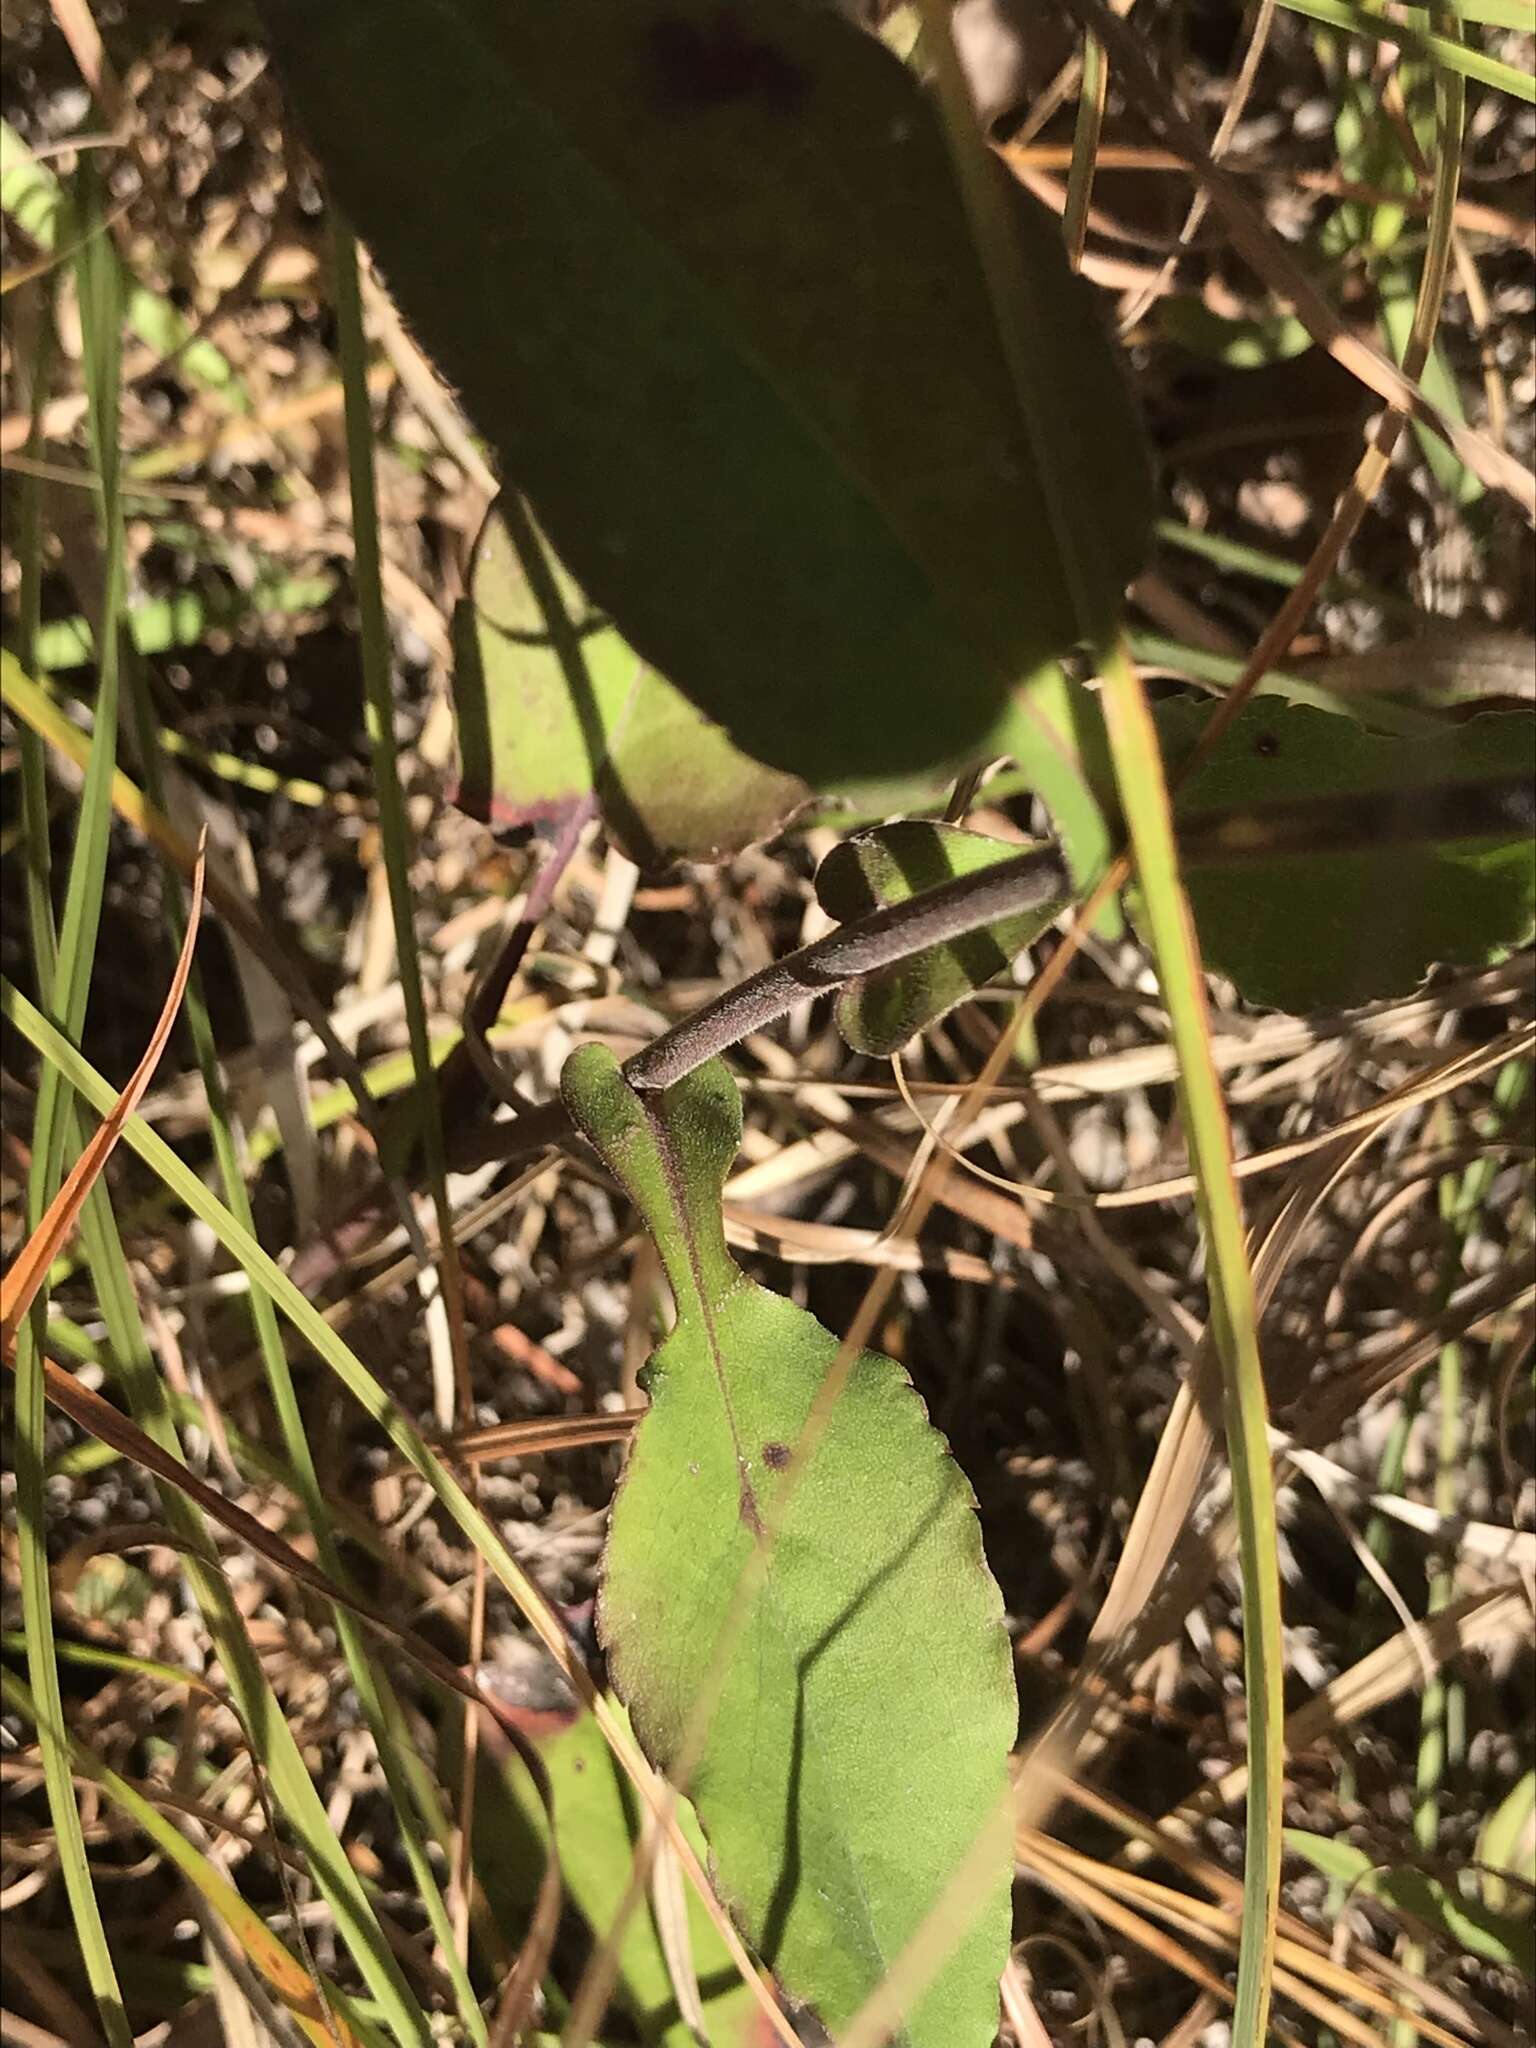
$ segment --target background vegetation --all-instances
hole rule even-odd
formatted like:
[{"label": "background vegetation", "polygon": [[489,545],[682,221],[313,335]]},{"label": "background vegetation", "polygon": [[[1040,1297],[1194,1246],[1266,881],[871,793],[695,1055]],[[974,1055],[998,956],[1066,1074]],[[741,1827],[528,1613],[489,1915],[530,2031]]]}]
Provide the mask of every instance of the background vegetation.
[{"label": "background vegetation", "polygon": [[[1110,720],[1097,809],[1074,811],[1024,741],[925,791],[774,788],[720,859],[677,858],[668,823],[503,787],[518,731],[474,803],[453,712],[495,460],[330,208],[257,22],[236,7],[8,8],[3,148],[6,708],[3,747],[4,1245],[11,1259],[156,1032],[188,916],[185,882],[205,832],[209,905],[180,1016],[125,1142],[91,1191],[6,1379],[5,2040],[584,2039],[767,2038],[722,1917],[690,1891],[697,1835],[662,1842],[642,1913],[609,1943],[643,1825],[623,1718],[580,1717],[548,1649],[586,1645],[605,1513],[666,1303],[655,1253],[590,1153],[520,1149],[504,1110],[549,1099],[568,1049],[596,1036],[624,1055],[830,924],[812,875],[851,827],[897,811],[951,815],[996,838],[1081,833],[1156,833],[1136,805],[1238,677],[1267,674],[1250,753],[1282,727],[1299,796],[1393,794],[1416,816],[1449,773],[1524,775],[1532,753],[1533,27],[1525,0],[1388,12],[1342,0],[1118,9],[1128,21],[961,6],[955,39],[1003,162],[1052,209],[1119,338],[1156,457],[1156,539],[1131,589],[1127,642],[1158,725]],[[820,1000],[735,1048],[748,1128],[726,1195],[727,1234],[756,1276],[904,1363],[972,1483],[1008,1613],[1021,1701],[1015,1952],[1003,1990],[1007,2039],[1215,2044],[1272,1981],[1274,2039],[1529,2041],[1536,1841],[1530,1594],[1533,1552],[1529,848],[1507,832],[1481,870],[1371,809],[1339,862],[1189,880],[1212,981],[1209,1027],[1182,998],[1154,898],[1064,923],[891,1062],[850,1048]],[[1279,1516],[1261,1561],[1284,1606],[1271,1649],[1243,1610],[1236,1530],[1266,1486],[1221,1456],[1220,1314],[1249,1290],[1258,1311]],[[1202,1121],[1201,1063],[1221,1079],[1248,1228],[1246,1265]],[[1250,1832],[1284,1790],[1282,1887],[1261,1915],[1241,1909],[1267,1854]],[[902,8],[870,25],[921,66],[920,14]],[[1284,1779],[1245,1809],[1249,1768],[1283,1739]],[[410,1186],[404,1217],[381,1196],[380,1157]],[[1421,393],[1450,438],[1386,405]],[[463,1711],[477,1679],[502,1701],[500,1720]],[[1207,151],[1248,213],[1214,205]],[[563,1896],[546,1852],[553,1785]],[[439,1062],[440,1127],[419,1082]]]}]

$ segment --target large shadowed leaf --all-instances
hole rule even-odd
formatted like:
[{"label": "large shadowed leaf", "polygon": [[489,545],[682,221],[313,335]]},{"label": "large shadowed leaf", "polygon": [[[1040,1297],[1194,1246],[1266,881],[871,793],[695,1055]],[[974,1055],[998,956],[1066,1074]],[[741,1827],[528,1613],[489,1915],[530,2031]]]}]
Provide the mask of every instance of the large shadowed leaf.
[{"label": "large shadowed leaf", "polygon": [[[1202,812],[1252,813],[1255,833],[1262,833],[1263,807],[1298,800],[1328,801],[1346,824],[1352,798],[1374,821],[1375,844],[1335,851],[1247,856],[1191,866],[1185,878],[1207,964],[1230,977],[1249,1001],[1297,1012],[1407,993],[1435,963],[1480,964],[1530,936],[1536,901],[1536,867],[1530,834],[1492,817],[1485,833],[1476,833],[1477,789],[1530,778],[1536,759],[1536,724],[1527,713],[1489,714],[1422,739],[1372,733],[1343,717],[1267,698],[1251,703],[1180,790],[1180,823],[1197,829]],[[1159,735],[1171,765],[1189,756],[1213,713],[1208,705],[1175,699],[1157,708]]]},{"label": "large shadowed leaf", "polygon": [[607,830],[642,868],[653,869],[679,859],[718,860],[772,833],[806,801],[810,792],[797,779],[757,764],[636,655],[609,621],[593,613],[516,502],[490,513],[477,543],[469,593],[455,614],[453,687],[461,761],[456,799],[469,813],[497,826],[557,821],[595,787]]},{"label": "large shadowed leaf", "polygon": [[604,1047],[586,1045],[567,1060],[561,1088],[575,1120],[635,1201],[659,1247],[678,1306],[677,1324],[649,1365],[650,1409],[634,1436],[610,1524],[598,1618],[612,1677],[647,1752],[663,1771],[685,1770],[723,1898],[762,1957],[833,2032],[847,2023],[942,1902],[931,1983],[910,2000],[891,2038],[909,2048],[983,2048],[998,2024],[998,1980],[1009,1950],[1011,1866],[1005,1768],[1018,1712],[1000,1595],[984,1561],[973,1496],[905,1373],[888,1357],[857,1355],[840,1386],[830,1379],[840,1344],[806,1311],[750,1281],[731,1260],[722,1231],[721,1191],[742,1134],[739,1097],[727,1069],[715,1060],[658,1096],[637,1097]]},{"label": "large shadowed leaf", "polygon": [[[1031,408],[1074,453],[1070,476],[1042,476],[1005,361],[936,112],[923,88],[888,51],[830,8],[786,0],[326,0],[262,0],[289,86],[338,198],[383,265],[401,305],[462,395],[579,584],[633,645],[752,754],[818,785],[963,761],[984,751],[1012,684],[1081,637],[1107,632],[1146,542],[1150,482],[1136,418],[1088,286],[1069,274],[1056,222],[1011,186],[1030,291]],[[1065,527],[1094,584],[1078,617],[1062,571]]]}]

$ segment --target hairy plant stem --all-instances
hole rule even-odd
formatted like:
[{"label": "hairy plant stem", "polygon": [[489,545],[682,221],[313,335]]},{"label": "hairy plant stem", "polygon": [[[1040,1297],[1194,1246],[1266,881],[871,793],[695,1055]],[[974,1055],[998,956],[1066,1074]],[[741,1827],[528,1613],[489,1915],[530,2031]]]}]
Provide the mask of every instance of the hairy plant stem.
[{"label": "hairy plant stem", "polygon": [[[1076,895],[1063,855],[1050,843],[845,925],[734,986],[662,1034],[625,1063],[624,1076],[640,1091],[665,1088],[812,997],[1008,917],[1068,905]],[[1341,853],[1391,843],[1496,836],[1530,830],[1536,805],[1524,775],[1509,775],[1419,788],[1411,792],[1359,792],[1347,799],[1297,797],[1238,812],[1212,812],[1180,822],[1179,857],[1185,867],[1222,866],[1292,854]],[[562,1105],[553,1103],[521,1110],[513,1122],[456,1134],[451,1164],[461,1172],[495,1158],[522,1158],[570,1139],[571,1126]]]},{"label": "hairy plant stem", "polygon": [[[1009,916],[1069,903],[1074,889],[1065,861],[1054,844],[1029,850],[982,873],[963,876],[846,925],[751,976],[678,1023],[625,1063],[625,1078],[640,1091],[666,1088],[747,1036],[786,1015],[800,1002]],[[461,1170],[494,1157],[521,1157],[568,1140],[572,1126],[562,1103],[552,1103],[523,1111],[514,1123],[475,1133],[476,1147],[469,1160],[454,1159]]]}]

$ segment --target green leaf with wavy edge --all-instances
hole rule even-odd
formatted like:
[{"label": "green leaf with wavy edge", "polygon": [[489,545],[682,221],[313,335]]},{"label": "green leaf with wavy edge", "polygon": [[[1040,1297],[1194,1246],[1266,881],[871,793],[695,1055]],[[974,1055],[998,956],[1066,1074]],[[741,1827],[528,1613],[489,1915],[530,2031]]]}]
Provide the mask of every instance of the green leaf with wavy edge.
[{"label": "green leaf with wavy edge", "polygon": [[642,869],[653,870],[678,860],[717,861],[771,834],[808,801],[811,792],[797,779],[753,761],[635,653],[612,624],[590,608],[519,502],[510,498],[489,513],[476,544],[468,596],[455,608],[453,690],[459,747],[458,805],[496,827],[560,821],[594,788],[608,832]]},{"label": "green leaf with wavy edge", "polygon": [[[1016,680],[1112,624],[1146,547],[1151,491],[1137,420],[1090,288],[1068,270],[1057,223],[995,168],[1007,190],[1031,294],[1030,369],[1037,402],[1073,449],[1071,478],[1045,477],[1022,421],[942,132],[925,89],[887,50],[832,9],[790,0],[584,0],[509,8],[501,0],[263,1],[290,90],[339,200],[580,586],[637,650],[755,757],[822,786],[979,757]],[[1066,584],[1068,557],[1092,564],[1081,617]]]},{"label": "green leaf with wavy edge", "polygon": [[[974,992],[1006,971],[1013,959],[1061,914],[1059,904],[1005,919],[963,937],[924,949],[890,967],[855,979],[839,992],[835,1012],[838,1029],[851,1049],[881,1057],[890,1055]],[[816,873],[816,894],[823,909],[843,923],[863,916],[950,880],[1015,857],[1021,847],[952,825],[909,819],[856,834],[831,850]]]},{"label": "green leaf with wavy edge", "polygon": [[678,1306],[677,1325],[648,1366],[651,1407],[634,1436],[611,1519],[598,1616],[613,1681],[653,1762],[684,1780],[710,1844],[721,1895],[766,1963],[834,2032],[852,2017],[943,1899],[947,1913],[931,1980],[912,2000],[893,2039],[912,2048],[984,2048],[994,2032],[1011,1922],[1006,1760],[1018,1714],[1000,1595],[984,1561],[973,1495],[900,1366],[871,1352],[836,1372],[840,1343],[806,1312],[748,1280],[725,1247],[722,1184],[741,1140],[741,1104],[728,1069],[714,1060],[660,1095],[638,1097],[605,1047],[586,1045],[566,1060],[561,1089],[575,1121],[625,1187],[656,1241]]},{"label": "green leaf with wavy edge", "polygon": [[[1385,842],[1370,850],[1255,858],[1190,868],[1186,883],[1207,965],[1229,976],[1251,1002],[1299,1012],[1408,993],[1435,963],[1475,965],[1527,938],[1536,908],[1536,868],[1531,839],[1504,835]],[[1409,816],[1421,815],[1440,791],[1529,768],[1536,735],[1529,713],[1489,714],[1420,738],[1376,734],[1326,712],[1267,700],[1251,703],[1180,789],[1181,826],[1210,811],[1259,812],[1267,801],[1396,793]],[[1208,705],[1173,699],[1157,708],[1158,733],[1170,766],[1189,756],[1213,712]]]}]

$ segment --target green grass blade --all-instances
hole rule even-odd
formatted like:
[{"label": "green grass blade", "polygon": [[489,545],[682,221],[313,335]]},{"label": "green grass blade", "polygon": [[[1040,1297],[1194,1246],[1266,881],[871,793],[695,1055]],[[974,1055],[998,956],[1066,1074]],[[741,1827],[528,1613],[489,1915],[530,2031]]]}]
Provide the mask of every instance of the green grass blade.
[{"label": "green grass blade", "polygon": [[[426,2021],[383,1935],[363,1887],[334,1832],[295,1739],[252,1646],[200,1514],[179,1492],[160,1488],[162,1511],[184,1550],[186,1572],[241,1721],[339,1929],[402,2048],[416,2048],[426,2040]],[[103,1185],[98,1182],[82,1213],[82,1235],[117,1373],[135,1421],[169,1453],[182,1457],[165,1384],[146,1339],[117,1224]]]},{"label": "green grass blade", "polygon": [[[337,2020],[342,2018],[356,2040],[360,2034],[335,1986],[324,1986],[330,2014],[319,2012],[315,1985],[307,1970],[268,1929],[260,1916],[240,1893],[145,1795],[101,1762],[86,1745],[70,1737],[60,1721],[48,1733],[66,1749],[73,1771],[98,1786],[109,1802],[134,1823],[222,1921],[232,1938],[262,1973],[275,1993],[316,2048],[337,2048]],[[30,1719],[44,1739],[46,1708],[35,1701],[21,1681],[9,1672],[0,1671],[0,1695],[9,1707]]]},{"label": "green grass blade", "polygon": [[[220,397],[234,412],[246,413],[252,409],[244,384],[217,346],[196,332],[194,324],[167,297],[133,281],[126,291],[122,312],[127,323],[162,359],[162,369],[173,362],[194,382]],[[45,254],[66,252],[75,236],[67,224],[69,209],[64,189],[55,174],[29,151],[23,139],[10,124],[0,120],[0,211],[4,211]]]},{"label": "green grass blade", "polygon": [[1465,22],[1531,32],[1536,29],[1536,11],[1531,0],[1441,0],[1447,11],[1458,16]]},{"label": "green grass blade", "polygon": [[[1269,671],[1260,680],[1252,694],[1281,697],[1294,704],[1311,706],[1380,732],[1422,736],[1437,729],[1441,722],[1433,712],[1393,702],[1375,693],[1346,696],[1315,681],[1280,671]],[[1134,632],[1128,637],[1132,656],[1143,666],[1162,668],[1225,693],[1239,682],[1247,666],[1240,658],[1213,653],[1157,634]]]},{"label": "green grass blade", "polygon": [[[28,890],[33,958],[38,982],[68,1030],[77,1035],[84,1020],[104,885],[116,740],[116,624],[122,602],[122,532],[115,486],[120,317],[115,260],[101,227],[100,191],[89,163],[79,178],[77,216],[83,239],[75,264],[93,445],[101,479],[104,646],[98,685],[98,717],[81,796],[65,898],[62,934],[55,938],[48,868],[47,812],[41,760],[27,759],[30,812]],[[46,1790],[69,1906],[89,1983],[110,2048],[130,2048],[131,2036],[89,1869],[71,1775],[52,1619],[44,1474],[45,1408],[41,1340],[47,1317],[47,1286],[41,1289],[18,1339],[15,1454],[19,1557],[28,1670],[44,1716],[39,1732]],[[64,1156],[74,1120],[71,1094],[54,1064],[45,1061],[39,1084],[27,1194],[28,1227],[35,1229],[62,1181]]]},{"label": "green grass blade", "polygon": [[390,647],[384,608],[366,356],[356,242],[346,222],[337,214],[333,224],[333,258],[339,358],[343,383],[366,717],[382,847],[421,1121],[423,1152],[442,1249],[440,1271],[461,1418],[468,1414],[472,1401],[437,1074],[433,1065],[410,879],[410,835],[394,737]]},{"label": "green grass blade", "polygon": [[[1272,551],[1234,540],[1223,533],[1195,528],[1180,520],[1164,518],[1154,524],[1155,540],[1210,562],[1234,576],[1248,576],[1290,590],[1300,583],[1305,572],[1302,565]],[[1413,622],[1422,615],[1410,597],[1367,583],[1351,575],[1337,575],[1322,587],[1327,596],[1342,599],[1356,598],[1374,606],[1388,616]]]},{"label": "green grass blade", "polygon": [[[157,1133],[136,1115],[124,1127],[122,1139],[217,1238],[333,1372],[432,1490],[470,1542],[475,1545],[602,1727],[607,1741],[642,1794],[667,1824],[671,1811],[626,1728],[598,1692],[555,1615],[478,1506],[391,1397],[282,1270]],[[7,981],[0,980],[0,1010],[44,1057],[57,1063],[79,1096],[104,1116],[116,1098],[112,1088],[31,1002]],[[698,1859],[681,1838],[672,1836],[688,1879],[712,1903],[712,1895]],[[754,1966],[723,1920],[718,1921],[738,1970],[761,1989]],[[793,2044],[786,2024],[763,1988],[762,2001],[780,2039]],[[282,1797],[283,1787],[273,1769],[274,1788]]]},{"label": "green grass blade", "polygon": [[[440,1245],[437,1279],[441,1293],[427,1300],[427,1315],[444,1314],[453,1387],[440,1389],[438,1418],[446,1422],[455,1409],[461,1423],[472,1420],[473,1404],[461,1279],[450,1196],[438,1074],[434,1063],[415,927],[415,904],[410,882],[411,838],[395,743],[390,650],[384,605],[366,349],[356,242],[343,218],[333,220],[334,284],[354,535],[355,588],[359,606],[365,709],[382,846],[420,1118],[419,1130]],[[431,1886],[433,1920],[443,1953],[451,1962],[478,2039],[484,2037],[483,2023],[470,1995],[446,1912],[422,1850],[420,1877]]]},{"label": "green grass blade", "polygon": [[1102,130],[1108,81],[1108,61],[1101,41],[1089,31],[1085,30],[1072,153],[1067,182],[1062,234],[1075,269],[1080,267],[1086,239],[1096,161]]},{"label": "green grass blade", "polygon": [[1103,697],[1116,776],[1180,1071],[1180,1092],[1208,1261],[1212,1326],[1223,1371],[1224,1405],[1242,1568],[1249,1762],[1244,1904],[1232,2039],[1254,2044],[1264,2040],[1274,1971],[1280,1871],[1283,1780],[1283,1645],[1277,1559],[1278,1536],[1255,1300],[1225,1104],[1212,1055],[1208,1003],[1194,927],[1179,878],[1166,783],[1146,695],[1122,645],[1105,666]]},{"label": "green grass blade", "polygon": [[[55,1012],[76,1037],[83,1018],[98,925],[110,819],[121,670],[123,567],[117,438],[121,277],[114,246],[100,226],[100,208],[86,174],[77,265],[94,460],[101,483],[104,568],[95,724],[55,966],[50,913],[38,925],[39,986],[53,988]],[[268,1731],[262,1753],[279,1797],[365,1977],[403,2044],[423,2040],[425,2023],[329,1822],[282,1713],[265,1680],[198,1516],[179,1497],[165,1497],[166,1513],[190,1552],[189,1574],[247,1727]],[[136,1419],[169,1449],[178,1450],[105,1188],[98,1183],[84,1206],[82,1236],[113,1350],[119,1360]],[[42,1542],[41,1361],[28,1326],[18,1350],[18,1505],[24,1532],[37,1547],[26,1614],[33,1683],[52,1727],[62,1726]],[[56,1063],[45,1058],[39,1089],[34,1186],[28,1198],[38,1214],[59,1178],[76,1119]],[[121,2011],[87,1875],[82,1893],[71,1897],[94,1988],[104,1984]],[[67,1804],[54,1808],[62,1843],[75,1811],[68,1774],[46,1732],[42,1741]],[[39,913],[47,908],[46,880],[31,889]],[[114,2044],[127,2041],[126,2027],[105,2022]]]},{"label": "green grass blade", "polygon": [[[374,1663],[369,1636],[346,1607],[331,1609],[339,1641],[393,1801],[400,1837],[419,1894],[453,1982],[462,2026],[472,2041],[485,2043],[486,2024],[456,1948],[442,1895],[431,1866],[423,1824],[437,1817],[437,1800],[409,1732],[406,1717],[384,1671]],[[278,1321],[269,1297],[257,1287],[246,1298],[296,1493],[316,1543],[318,1561],[329,1577],[344,1587],[349,1581],[314,1462]],[[194,963],[185,995],[184,1015],[207,1097],[210,1135],[226,1204],[244,1229],[254,1237],[255,1223],[201,976]],[[147,682],[136,659],[127,670],[146,793],[161,811],[166,809],[165,780]],[[175,864],[161,856],[164,897],[172,937],[179,946],[185,926],[184,882]]]},{"label": "green grass blade", "polygon": [[1442,67],[1498,89],[1528,103],[1536,102],[1536,79],[1512,65],[1449,38],[1345,0],[1281,0],[1291,11],[1334,27],[1395,44],[1406,51],[1431,59]]}]

